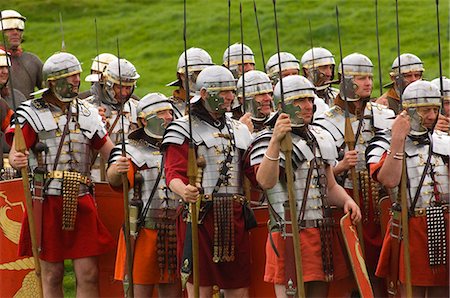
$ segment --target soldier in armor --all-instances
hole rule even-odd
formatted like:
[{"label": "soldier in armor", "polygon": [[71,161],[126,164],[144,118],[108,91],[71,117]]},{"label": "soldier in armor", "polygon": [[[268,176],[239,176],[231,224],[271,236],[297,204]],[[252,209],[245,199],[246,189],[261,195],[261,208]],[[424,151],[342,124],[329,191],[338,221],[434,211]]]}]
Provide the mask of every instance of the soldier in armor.
[{"label": "soldier in armor", "polygon": [[[41,89],[43,80],[42,79],[42,61],[35,55],[29,52],[23,51],[21,44],[23,40],[23,30],[24,32],[26,18],[16,11],[12,10],[3,10],[1,13],[2,16],[0,30],[3,28],[7,41],[6,50],[11,54],[12,70],[11,76],[14,83],[14,88],[20,91],[26,98],[30,98],[30,94],[34,91],[35,87]],[[5,51],[4,46],[2,43],[1,48]]]},{"label": "soldier in armor", "polygon": [[[123,136],[127,137],[130,132],[137,128],[137,117],[136,112],[137,100],[131,98],[135,88],[137,79],[140,77],[132,63],[125,59],[120,59],[120,74],[119,71],[119,60],[117,59],[110,62],[103,73],[104,84],[94,84],[91,90],[94,95],[86,99],[86,101],[98,108],[99,113],[102,118],[110,137],[114,144],[120,143]],[[92,171],[92,176],[94,181],[105,181],[105,161],[95,156]],[[122,118],[124,122],[124,133],[122,133]]]},{"label": "soldier in armor", "polygon": [[[158,293],[160,297],[181,297],[181,286],[177,270],[176,250],[177,246],[175,228],[176,211],[179,198],[167,188],[165,181],[162,155],[159,148],[165,128],[173,119],[173,108],[168,98],[159,93],[150,93],[140,100],[137,107],[138,119],[140,128],[130,134],[125,146],[127,157],[122,157],[120,143],[112,150],[109,162],[108,179],[111,185],[116,188],[122,185],[121,173],[127,173],[130,185],[129,198],[131,198],[130,211],[130,218],[131,234],[135,243],[134,248],[133,275],[135,297],[152,297],[154,285],[158,285]],[[125,269],[126,249],[122,230],[119,240],[116,262],[115,279],[123,280]]]},{"label": "soldier in armor", "polygon": [[[166,86],[178,86],[179,88],[175,90],[170,98],[173,106],[174,118],[177,119],[183,117],[186,111],[186,99],[185,76],[185,52],[183,52],[178,59],[177,68],[177,79]],[[193,95],[196,90],[196,81],[199,74],[206,67],[213,65],[212,59],[208,52],[200,48],[189,48],[187,51],[188,70],[189,82],[189,90]]]},{"label": "soldier in armor", "polygon": [[[251,133],[256,133],[261,130],[267,125],[270,125],[267,122],[273,113],[274,107],[272,98],[273,90],[271,82],[266,73],[256,70],[252,70],[239,78],[237,85],[237,96],[240,102],[244,102],[243,98],[243,85],[245,85],[245,109],[249,114],[250,118],[244,117],[252,122],[248,123],[243,119],[239,120],[248,126]],[[243,84],[243,78],[245,78],[245,84]]]},{"label": "soldier in armor", "polygon": [[276,122],[274,128],[262,131],[252,142],[246,172],[250,179],[266,190],[270,207],[269,233],[266,246],[266,265],[264,280],[274,284],[277,297],[287,297],[288,281],[296,278],[288,275],[295,269],[294,261],[286,259],[289,252],[292,257],[293,244],[284,241],[286,234],[286,226],[290,221],[287,203],[288,192],[284,170],[286,162],[284,153],[280,150],[281,142],[287,133],[292,133],[292,156],[295,196],[297,204],[298,223],[300,232],[303,275],[303,279],[306,284],[306,297],[327,297],[328,281],[339,280],[349,275],[343,251],[333,227],[333,220],[331,216],[331,205],[342,207],[345,212],[351,212],[352,221],[356,224],[361,218],[360,209],[343,188],[336,183],[331,167],[337,156],[332,136],[325,130],[319,127],[310,125],[313,117],[314,92],[315,88],[309,80],[301,76],[295,75],[282,78],[284,90],[281,91],[280,82],[276,85],[274,93],[275,100],[279,102],[283,91],[285,102],[285,113],[281,113]]},{"label": "soldier in armor", "polygon": [[101,90],[104,84],[104,79],[103,74],[105,70],[109,63],[118,59],[115,55],[108,53],[103,53],[96,56],[93,60],[91,67],[91,71],[89,75],[85,79],[86,82],[91,82],[91,89],[80,93],[78,97],[81,99],[84,99],[95,94],[99,94],[99,90]]},{"label": "soldier in armor", "polygon": [[[243,192],[242,182],[241,159],[251,139],[250,132],[244,124],[230,118],[224,113],[230,110],[236,88],[235,80],[231,72],[223,66],[210,66],[202,71],[197,78],[197,89],[200,94],[191,100],[192,108],[191,114],[192,136],[189,132],[189,117],[177,119],[167,127],[163,141],[165,156],[166,182],[172,191],[181,196],[184,203],[177,223],[178,255],[183,277],[185,273],[189,274],[191,261],[188,249],[191,245],[192,238],[186,233],[189,228],[190,217],[187,203],[193,203],[200,199],[198,235],[199,239],[199,280],[201,297],[211,297],[214,284],[224,290],[225,297],[249,297],[248,288],[250,284],[250,252],[249,233],[245,226],[243,211],[249,206]],[[188,144],[191,140],[194,144],[199,165],[198,186],[190,185],[187,177],[188,159]],[[188,296],[193,297],[192,275],[187,282]]]},{"label": "soldier in armor", "polygon": [[[340,65],[338,70],[340,77],[340,93],[335,97],[334,106],[316,119],[313,123],[329,131],[333,137],[334,143],[338,150],[338,162],[333,169],[336,178],[343,187],[351,194],[355,186],[360,190],[359,202],[362,214],[362,224],[365,258],[375,295],[385,295],[384,285],[383,281],[376,279],[374,275],[382,243],[382,234],[380,222],[380,214],[379,201],[381,189],[381,185],[369,177],[364,154],[368,143],[372,138],[376,130],[389,128],[395,116],[393,112],[384,106],[369,101],[372,90],[373,65],[369,58],[359,53],[353,53],[343,58],[345,76]],[[346,136],[346,112],[349,113],[351,127],[355,141],[354,148],[349,148],[347,141],[349,136]],[[353,167],[357,174],[357,181],[353,181],[350,174]],[[345,110],[345,100],[348,104],[348,111]]]},{"label": "soldier in armor", "polygon": [[[402,174],[402,164],[406,164],[407,189],[403,190],[406,194],[408,210],[409,240],[402,237],[400,222],[401,205],[398,199],[393,202],[391,219],[384,242],[376,274],[385,278],[395,271],[400,273],[398,277],[402,287],[401,296],[405,295],[405,280],[403,248],[407,240],[410,248],[410,262],[413,297],[449,297],[449,269],[448,265],[449,247],[448,231],[449,225],[449,180],[450,136],[433,130],[441,105],[439,89],[429,82],[423,81],[417,81],[408,85],[404,91],[402,106],[404,110],[396,118],[391,129],[378,132],[369,145],[366,154],[372,177],[380,182],[388,188],[395,188],[399,187]],[[392,285],[396,284],[397,279],[393,279]]]},{"label": "soldier in armor", "polygon": [[315,47],[310,49],[303,54],[301,61],[303,71],[303,75],[311,81],[316,88],[316,94],[325,101],[326,104],[331,107],[334,103],[334,100],[340,90],[330,87],[334,77],[334,70],[335,64],[334,55],[327,49],[319,47]]},{"label": "soldier in armor", "polygon": [[[33,176],[33,212],[35,217],[38,248],[42,271],[42,282],[45,297],[63,297],[64,260],[72,259],[76,278],[77,295],[81,297],[98,297],[98,277],[97,256],[107,252],[114,247],[114,241],[106,228],[100,221],[92,194],[94,186],[90,177],[91,150],[96,149],[107,159],[113,146],[101,121],[97,110],[77,99],[80,82],[81,65],[76,57],[68,53],[57,53],[48,58],[43,67],[43,76],[46,80],[47,88],[41,98],[25,101],[17,110],[17,116],[24,135],[27,149],[24,153],[16,151],[14,145],[16,141],[13,127],[7,134],[7,140],[12,141],[12,148],[9,156],[10,164],[17,169],[30,166]],[[32,256],[27,215],[23,221],[18,253],[22,256]]]}]

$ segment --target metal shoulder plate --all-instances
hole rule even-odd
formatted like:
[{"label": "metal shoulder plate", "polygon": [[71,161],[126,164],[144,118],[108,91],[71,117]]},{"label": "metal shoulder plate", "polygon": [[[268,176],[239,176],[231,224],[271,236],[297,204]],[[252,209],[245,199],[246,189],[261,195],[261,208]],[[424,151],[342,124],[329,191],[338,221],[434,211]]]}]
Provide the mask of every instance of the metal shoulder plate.
[{"label": "metal shoulder plate", "polygon": [[[132,140],[127,140],[125,143],[125,148],[127,156],[129,156],[132,162],[139,168],[143,167],[145,164],[149,168],[153,168],[158,167],[161,161],[161,154],[158,148],[152,146],[143,142]],[[115,162],[122,154],[122,145],[118,144],[112,149],[108,163],[109,165]]]},{"label": "metal shoulder plate", "polygon": [[166,129],[165,132],[162,143],[163,148],[164,147],[170,144],[181,145],[185,142],[186,139],[190,140],[189,131],[189,121],[188,116],[184,116],[171,122]]},{"label": "metal shoulder plate", "polygon": [[433,153],[440,155],[449,157],[450,155],[450,136],[446,133],[438,131],[434,131],[432,135],[433,141],[432,139],[433,145]]},{"label": "metal shoulder plate", "polygon": [[96,133],[102,139],[107,133],[106,129],[96,108],[90,104],[81,100],[78,101],[79,113],[79,118],[78,123],[79,121],[80,128],[84,135],[91,140]]},{"label": "metal shoulder plate", "polygon": [[337,158],[338,156],[336,148],[333,137],[331,135],[328,131],[318,126],[311,126],[313,125],[309,126],[310,131],[314,136],[316,139],[319,146],[322,157],[328,164],[333,164]]},{"label": "metal shoulder plate", "polygon": [[18,107],[16,112],[18,117],[18,120],[21,126],[27,121],[31,126],[35,132],[44,131],[42,130],[49,131],[57,129],[58,127],[51,112],[48,107],[48,106],[42,98],[30,100],[24,102]]},{"label": "metal shoulder plate", "polygon": [[256,135],[251,144],[250,155],[250,166],[252,166],[260,164],[269,145],[273,132],[271,129],[266,129],[261,131]]},{"label": "metal shoulder plate", "polygon": [[366,157],[367,164],[374,163],[378,163],[381,159],[382,155],[390,148],[391,138],[391,130],[382,130],[377,132],[376,132],[374,136],[369,143],[365,153]]},{"label": "metal shoulder plate", "polygon": [[344,112],[341,108],[337,106],[333,106],[328,110],[326,111],[316,119],[313,121],[313,125],[317,125],[326,130],[330,133],[334,140],[336,147],[340,147],[344,142],[345,122]]},{"label": "metal shoulder plate", "polygon": [[235,139],[235,144],[237,148],[244,150],[246,150],[250,144],[252,140],[252,136],[246,125],[242,123],[237,120],[231,119],[227,119],[232,121],[231,122]]},{"label": "metal shoulder plate", "polygon": [[368,102],[366,105],[366,109],[365,114],[371,114],[373,121],[373,126],[377,129],[381,130],[386,129],[391,129],[392,125],[393,122],[396,116],[393,110],[390,109],[386,106],[372,102]]}]

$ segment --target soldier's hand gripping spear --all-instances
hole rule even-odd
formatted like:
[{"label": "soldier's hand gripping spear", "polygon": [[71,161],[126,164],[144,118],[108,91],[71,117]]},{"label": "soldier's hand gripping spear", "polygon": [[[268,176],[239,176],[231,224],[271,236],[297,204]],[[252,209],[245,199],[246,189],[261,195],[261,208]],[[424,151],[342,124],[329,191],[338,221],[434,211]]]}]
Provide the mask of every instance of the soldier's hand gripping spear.
[{"label": "soldier's hand gripping spear", "polygon": [[[352,88],[352,86],[347,86],[346,83],[344,68],[340,30],[339,17],[339,13],[338,6],[335,7],[336,15],[338,36],[340,57],[341,63],[341,74],[342,72],[341,84],[343,84],[343,93],[345,106],[345,125],[344,140],[346,144],[349,151],[355,150],[355,146],[356,142],[355,137],[351,123],[350,119],[348,103],[346,92],[347,88]],[[359,189],[359,183],[355,167],[354,166],[350,168],[352,183],[353,193],[352,197],[357,203],[361,209],[362,205]],[[361,248],[363,255],[365,251],[362,225],[361,220],[357,224],[358,237],[360,241]],[[363,119],[358,120],[363,122]]]},{"label": "soldier's hand gripping spear", "polygon": [[[30,189],[30,185],[28,171],[28,167],[21,167],[21,173],[26,203],[32,251],[35,269],[35,272],[37,280],[39,293],[39,297],[43,297],[43,291],[41,279],[42,279],[38,248],[36,236],[36,226],[33,211],[33,204]],[[14,148],[16,152],[25,153],[27,149],[24,137],[18,118],[17,113],[15,113],[14,120],[15,129],[14,134]],[[11,66],[7,51],[7,44],[3,27],[3,18],[1,10],[0,13],[0,21],[3,43],[7,64],[13,107],[14,111],[16,111],[13,78],[11,74]]]},{"label": "soldier's hand gripping spear", "polygon": [[[292,160],[292,153],[293,147],[291,134],[288,132],[285,136],[280,145],[281,149],[285,156],[285,169],[288,194],[288,198],[291,222],[285,222],[286,230],[286,236],[289,237],[288,232],[288,228],[290,224],[292,237],[294,252],[296,275],[295,280],[298,288],[291,292],[288,287],[286,295],[290,296],[305,297],[305,291],[303,279],[302,261],[300,241],[299,230],[297,219],[297,206],[294,188],[294,184]],[[281,102],[283,111],[285,110],[283,87],[283,81],[281,77],[282,70],[281,67],[281,62],[279,41],[278,26],[276,10],[276,0],[273,0],[274,18],[275,22],[278,62],[280,78]],[[285,260],[285,262],[289,262],[291,260]]]},{"label": "soldier's hand gripping spear", "polygon": [[[130,218],[129,199],[128,195],[129,191],[129,184],[128,180],[127,173],[122,173],[122,181],[124,204],[124,223],[123,232],[125,241],[126,251],[126,274],[124,277],[124,284],[125,296],[130,298],[134,297],[133,270],[133,252],[131,240],[130,229]],[[119,41],[117,38],[117,50],[119,82],[119,96],[121,100],[121,123],[122,145],[122,156],[126,157],[125,137],[124,120],[124,99],[122,95],[122,83],[120,61],[120,54]],[[126,284],[128,288],[125,286]]]}]

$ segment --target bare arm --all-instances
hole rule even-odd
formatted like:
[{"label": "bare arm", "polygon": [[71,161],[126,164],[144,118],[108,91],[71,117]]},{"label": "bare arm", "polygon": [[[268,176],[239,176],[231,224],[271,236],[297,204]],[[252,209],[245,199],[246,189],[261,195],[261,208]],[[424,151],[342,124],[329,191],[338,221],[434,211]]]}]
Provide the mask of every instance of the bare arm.
[{"label": "bare arm", "polygon": [[401,177],[402,167],[402,160],[404,157],[404,151],[405,139],[408,134],[410,130],[409,117],[405,111],[404,111],[398,115],[395,120],[392,127],[392,138],[391,145],[390,149],[391,153],[387,155],[384,163],[380,169],[377,176],[378,181],[384,185],[385,187],[392,188],[399,185]]},{"label": "bare arm", "polygon": [[170,181],[169,186],[170,190],[181,196],[184,201],[186,202],[193,203],[197,201],[199,197],[199,191],[197,187],[190,185],[186,185],[182,180],[178,178],[175,178]]},{"label": "bare arm", "polygon": [[343,208],[345,213],[351,212],[351,218],[353,223],[355,224],[361,220],[361,213],[360,209],[356,203],[339,184],[337,184],[332,170],[330,166],[327,166],[326,170],[328,191],[328,200],[330,204],[339,207]]},{"label": "bare arm", "polygon": [[106,136],[107,140],[106,141],[100,149],[99,152],[100,154],[106,162],[109,159],[110,153],[114,146],[114,145],[111,140],[109,136]]},{"label": "bare arm", "polygon": [[276,122],[273,132],[273,134],[266,152],[256,174],[256,179],[259,185],[264,189],[269,189],[275,186],[279,179],[279,159],[277,159],[280,155],[280,145],[282,140],[285,136],[287,132],[291,131],[291,123],[288,114],[280,114],[280,115]]}]

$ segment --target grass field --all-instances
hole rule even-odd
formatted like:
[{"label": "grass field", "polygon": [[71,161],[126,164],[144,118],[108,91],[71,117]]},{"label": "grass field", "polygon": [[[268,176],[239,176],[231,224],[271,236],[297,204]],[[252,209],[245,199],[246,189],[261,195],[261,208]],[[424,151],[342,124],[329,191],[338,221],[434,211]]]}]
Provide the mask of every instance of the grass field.
[{"label": "grass field", "polygon": [[[59,13],[62,14],[66,48],[84,63],[84,77],[88,72],[93,57],[97,54],[96,44],[98,40],[98,52],[117,53],[116,40],[119,39],[121,55],[134,63],[141,75],[136,93],[140,96],[157,91],[170,95],[172,89],[164,85],[175,78],[177,60],[183,49],[182,31],[183,27],[183,1],[178,0],[116,1],[112,2],[103,0],[95,1],[82,0],[76,1],[40,0],[34,1],[18,0],[13,7],[27,17],[24,48],[37,54],[43,60],[61,48],[61,37]],[[356,51],[367,55],[378,69],[375,21],[375,0],[344,1],[290,0],[277,0],[281,50],[293,53],[299,59],[311,45],[307,20],[311,21],[314,46],[323,46],[331,50],[339,62],[339,52],[335,13],[335,5],[339,6],[343,50],[344,56]],[[432,79],[438,75],[437,33],[435,0],[399,0],[399,12],[401,52],[413,52],[425,62],[425,78]],[[222,56],[228,42],[228,0],[197,0],[187,2],[187,26],[188,47],[202,47],[208,51],[216,64],[222,64]],[[397,52],[395,10],[395,0],[380,0],[378,5],[382,76],[384,84],[388,79],[388,72]],[[256,0],[262,37],[262,41],[266,62],[276,49],[272,0]],[[243,0],[244,42],[250,46],[255,53],[258,69],[263,69],[259,44],[253,9],[253,0]],[[441,42],[444,74],[450,77],[449,60],[449,1],[440,1]],[[240,41],[239,18],[239,1],[231,0],[231,43]],[[378,70],[376,68],[374,95],[378,95]],[[88,89],[88,84],[83,82],[82,89]],[[97,23],[97,40],[94,23],[95,18]]]},{"label": "grass field", "polygon": [[[43,61],[61,48],[62,35],[60,30],[59,13],[63,16],[64,37],[67,51],[76,55],[84,64],[83,78],[88,74],[92,58],[99,52],[109,52],[117,54],[116,39],[120,42],[120,55],[134,63],[141,76],[135,93],[141,97],[148,93],[157,91],[170,95],[172,89],[164,85],[175,79],[176,65],[183,48],[183,2],[179,0],[119,0],[115,1],[95,0],[62,1],[58,0],[17,0],[8,2],[8,6],[3,5],[1,9],[15,9],[27,17],[24,49],[38,55]],[[308,23],[310,19],[314,46],[324,46],[334,53],[338,63],[339,53],[335,13],[335,6],[339,5],[343,53],[347,55],[353,52],[360,52],[370,57],[375,66],[374,90],[373,95],[378,97],[378,71],[374,0],[331,0],[327,1],[309,0],[277,0],[281,50],[293,53],[299,59],[311,44]],[[399,12],[401,52],[410,52],[419,56],[425,63],[425,79],[432,79],[438,76],[437,32],[435,0],[399,0]],[[228,42],[228,0],[196,0],[187,2],[187,27],[188,47],[202,47],[210,53],[215,63],[220,64]],[[388,80],[388,72],[397,52],[395,10],[395,0],[380,0],[378,5],[382,79],[385,84]],[[256,0],[266,62],[276,49],[272,0]],[[257,69],[263,70],[261,54],[253,9],[253,0],[243,0],[244,42],[252,48],[256,57]],[[440,12],[443,75],[450,76],[449,51],[449,1],[440,1]],[[240,42],[239,17],[239,1],[231,0],[231,42]],[[66,297],[74,297],[74,275],[70,273],[71,265],[66,263],[67,275],[65,279]],[[89,88],[89,84],[83,81],[82,90]],[[97,38],[94,21],[96,20],[98,33]]]}]

